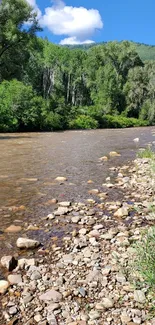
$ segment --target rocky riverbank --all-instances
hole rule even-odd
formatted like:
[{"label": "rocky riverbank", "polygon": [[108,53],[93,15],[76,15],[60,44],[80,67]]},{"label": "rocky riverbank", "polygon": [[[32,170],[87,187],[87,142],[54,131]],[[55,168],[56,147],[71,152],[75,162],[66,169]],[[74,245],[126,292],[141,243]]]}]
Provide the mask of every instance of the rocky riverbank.
[{"label": "rocky riverbank", "polygon": [[[142,282],[140,287],[133,286],[132,278],[136,275],[131,270],[131,261],[135,253],[132,244],[140,239],[142,231],[154,223],[154,215],[151,208],[155,203],[153,189],[154,183],[149,159],[137,159],[132,166],[124,166],[120,168],[111,168],[117,175],[113,183],[109,177],[103,187],[103,192],[95,188],[90,190],[92,197],[86,203],[58,202],[54,211],[43,220],[46,228],[51,227],[62,218],[66,218],[67,222],[72,224],[72,233],[64,239],[64,243],[61,247],[48,243],[47,247],[42,247],[39,242],[28,238],[18,238],[16,245],[20,249],[37,249],[37,255],[24,258],[2,257],[1,262],[5,275],[5,279],[0,281],[0,285],[3,324],[20,324],[29,325],[33,324],[46,325],[61,325],[65,324],[72,325],[114,325],[125,324],[129,325],[140,324],[151,325],[155,324],[155,319],[149,316],[151,301],[148,288]],[[109,201],[108,192],[111,187],[115,191],[121,190],[124,194],[122,201]]]}]

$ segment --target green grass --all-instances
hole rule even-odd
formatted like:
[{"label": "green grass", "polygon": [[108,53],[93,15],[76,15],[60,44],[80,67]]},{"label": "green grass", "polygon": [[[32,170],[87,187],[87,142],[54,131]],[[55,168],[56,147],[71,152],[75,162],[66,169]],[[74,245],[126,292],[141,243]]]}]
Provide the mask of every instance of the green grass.
[{"label": "green grass", "polygon": [[144,283],[149,285],[153,290],[155,286],[155,226],[150,228],[143,234],[142,238],[139,242],[134,245],[135,251],[135,257],[133,265],[134,271],[137,272],[144,279]]},{"label": "green grass", "polygon": [[137,157],[140,158],[146,158],[155,159],[155,154],[152,150],[150,146],[147,147],[147,148],[143,150],[139,150],[138,154],[137,152]]}]

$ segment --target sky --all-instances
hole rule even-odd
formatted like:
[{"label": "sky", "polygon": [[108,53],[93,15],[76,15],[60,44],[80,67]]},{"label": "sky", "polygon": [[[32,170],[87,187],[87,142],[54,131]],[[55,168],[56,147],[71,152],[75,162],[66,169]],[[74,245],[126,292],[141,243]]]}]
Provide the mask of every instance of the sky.
[{"label": "sky", "polygon": [[153,45],[155,45],[155,0],[53,0],[55,1],[47,0],[25,0],[34,7],[37,12],[40,24],[43,29],[39,36],[48,38],[51,42],[64,45],[65,44],[78,44],[104,42],[118,40],[116,41],[127,40]]}]

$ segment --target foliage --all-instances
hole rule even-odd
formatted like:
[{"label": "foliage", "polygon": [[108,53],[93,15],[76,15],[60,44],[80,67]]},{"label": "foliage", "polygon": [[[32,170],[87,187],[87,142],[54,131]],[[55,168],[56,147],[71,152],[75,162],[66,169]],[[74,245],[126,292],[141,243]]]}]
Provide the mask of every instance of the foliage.
[{"label": "foliage", "polygon": [[150,146],[147,147],[147,148],[143,150],[139,150],[138,154],[137,152],[137,157],[140,158],[148,158],[154,160],[155,160],[155,154],[152,150]]},{"label": "foliage", "polygon": [[134,268],[143,278],[145,282],[146,283],[154,287],[155,283],[155,227],[151,227],[145,234],[143,234],[142,238],[135,246],[136,251],[134,263]]},{"label": "foliage", "polygon": [[10,131],[19,130],[30,130],[34,129],[39,130],[40,128],[42,117],[42,111],[45,106],[45,103],[42,97],[38,97],[34,92],[31,86],[25,86],[22,82],[15,80],[9,81],[5,81],[0,84],[0,130],[5,131],[12,130]]},{"label": "foliage", "polygon": [[145,46],[126,41],[105,43],[94,46],[77,47],[65,47],[52,44],[48,40],[36,37],[36,32],[40,30],[37,19],[37,15],[29,4],[24,0],[0,0],[0,114],[0,131],[31,130],[60,130],[70,128],[125,127],[149,125],[155,125],[155,61],[149,61],[143,62],[139,52]]},{"label": "foliage", "polygon": [[117,116],[105,115],[102,120],[102,127],[113,128],[125,128],[142,126],[146,126],[148,125],[147,121],[144,121],[139,119],[133,118],[129,118],[119,115]]},{"label": "foliage", "polygon": [[69,127],[72,129],[96,129],[98,126],[98,122],[94,119],[91,117],[85,115],[81,115],[79,116],[75,119],[71,121],[70,120]]},{"label": "foliage", "polygon": [[22,72],[22,64],[27,60],[28,54],[28,44],[29,40],[35,36],[36,31],[40,30],[37,19],[36,20],[36,15],[33,11],[32,7],[24,0],[1,0],[0,5],[0,72],[0,80],[4,78],[7,79],[15,78],[16,77],[21,78]]}]

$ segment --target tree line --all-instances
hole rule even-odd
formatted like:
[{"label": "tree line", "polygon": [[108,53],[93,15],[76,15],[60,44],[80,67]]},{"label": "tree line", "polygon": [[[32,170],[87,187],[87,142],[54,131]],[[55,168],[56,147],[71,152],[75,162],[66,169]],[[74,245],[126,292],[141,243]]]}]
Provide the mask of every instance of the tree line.
[{"label": "tree line", "polygon": [[0,132],[15,131],[45,131],[71,129],[86,128],[119,127],[126,127],[144,125],[151,125],[155,123],[155,61],[147,61],[143,62],[139,56],[133,43],[127,41],[121,42],[111,42],[91,47],[86,50],[79,48],[72,49],[50,43],[47,39],[37,38],[37,32],[41,30],[32,7],[24,0],[1,0],[0,5]]}]

